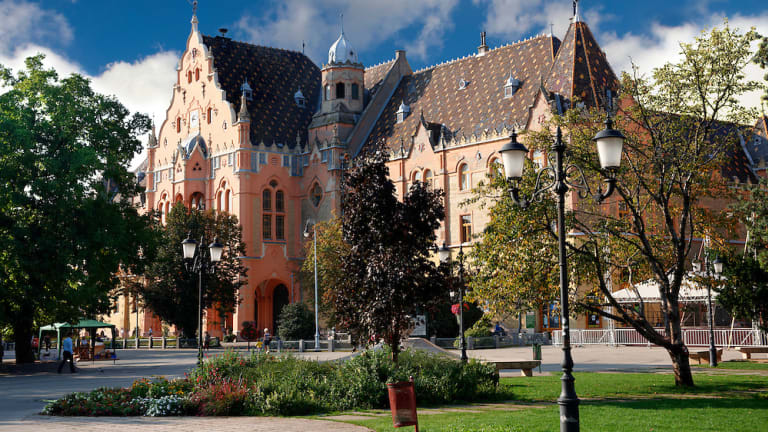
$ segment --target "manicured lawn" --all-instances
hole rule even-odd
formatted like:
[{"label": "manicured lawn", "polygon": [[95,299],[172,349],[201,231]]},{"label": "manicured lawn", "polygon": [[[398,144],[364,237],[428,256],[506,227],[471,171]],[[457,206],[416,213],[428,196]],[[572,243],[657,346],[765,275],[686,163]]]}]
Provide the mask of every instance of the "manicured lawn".
[{"label": "manicured lawn", "polygon": [[[753,431],[764,430],[768,424],[768,378],[763,376],[725,375],[695,375],[696,389],[676,389],[671,375],[653,374],[576,373],[576,390],[582,400],[580,408],[581,429],[587,431],[706,431]],[[420,431],[427,432],[445,431],[450,432],[551,431],[558,430],[558,407],[554,402],[559,394],[560,375],[502,379],[502,386],[519,401],[538,401],[546,407],[511,410],[500,410],[478,407],[481,413],[444,413],[420,416]],[[349,421],[378,431],[394,431],[390,415],[366,420]]]},{"label": "manicured lawn", "polygon": [[696,366],[698,367],[714,369],[723,369],[746,370],[768,370],[768,363],[763,363],[753,362],[746,360],[736,360],[723,362],[718,363],[717,368],[711,368],[707,365]]}]

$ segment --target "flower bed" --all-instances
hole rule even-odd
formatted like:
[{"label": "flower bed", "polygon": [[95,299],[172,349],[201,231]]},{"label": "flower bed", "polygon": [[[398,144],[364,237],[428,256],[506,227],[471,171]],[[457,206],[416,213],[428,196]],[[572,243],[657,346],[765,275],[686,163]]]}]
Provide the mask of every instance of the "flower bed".
[{"label": "flower bed", "polygon": [[182,379],[170,380],[160,377],[136,380],[130,388],[99,389],[86,393],[73,393],[47,405],[42,413],[53,415],[126,416],[145,415],[149,416],[190,415],[219,416],[255,415],[304,415],[354,409],[386,408],[388,404],[386,383],[405,380],[412,375],[415,380],[416,398],[420,405],[429,405],[505,398],[498,386],[498,377],[493,367],[473,361],[463,364],[452,359],[419,351],[406,351],[401,354],[397,367],[391,362],[389,350],[367,351],[349,361],[321,363],[290,357],[277,357],[256,353],[246,358],[233,351],[214,357]]}]

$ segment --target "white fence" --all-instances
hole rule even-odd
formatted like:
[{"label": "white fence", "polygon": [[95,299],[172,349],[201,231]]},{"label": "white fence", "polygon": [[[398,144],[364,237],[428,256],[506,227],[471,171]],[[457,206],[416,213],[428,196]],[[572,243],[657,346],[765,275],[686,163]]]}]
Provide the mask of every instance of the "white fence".
[{"label": "white fence", "polygon": [[[574,329],[570,331],[572,345],[651,345],[639,332],[634,329],[621,329]],[[735,328],[733,329],[714,329],[714,336],[715,345],[721,347],[750,346],[762,346],[768,344],[768,335],[760,330],[749,328]],[[682,328],[684,343],[688,346],[709,346],[709,329],[695,328]],[[562,345],[562,333],[559,329],[552,333],[552,345]],[[661,334],[665,330],[657,328]]]}]

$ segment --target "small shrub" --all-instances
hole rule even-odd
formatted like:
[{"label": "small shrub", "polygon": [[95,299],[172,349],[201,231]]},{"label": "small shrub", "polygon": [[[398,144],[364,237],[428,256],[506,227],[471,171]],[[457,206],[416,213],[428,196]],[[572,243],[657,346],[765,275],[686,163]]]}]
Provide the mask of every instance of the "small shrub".
[{"label": "small shrub", "polygon": [[146,402],[146,411],[144,415],[156,417],[157,416],[178,416],[186,413],[185,404],[186,398],[181,396],[163,396],[156,399],[148,399]]}]

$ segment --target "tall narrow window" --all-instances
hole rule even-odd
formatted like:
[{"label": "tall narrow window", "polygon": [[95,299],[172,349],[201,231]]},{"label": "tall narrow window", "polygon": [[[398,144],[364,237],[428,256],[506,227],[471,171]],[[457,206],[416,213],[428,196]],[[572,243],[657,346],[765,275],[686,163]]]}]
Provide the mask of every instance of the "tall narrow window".
[{"label": "tall narrow window", "polygon": [[434,187],[433,182],[433,175],[431,170],[427,169],[424,172],[424,180],[429,188],[433,188]]},{"label": "tall narrow window", "polygon": [[207,123],[210,124],[212,120],[212,108],[209,107],[207,110],[207,114],[206,119],[207,119]]},{"label": "tall narrow window", "polygon": [[414,174],[414,183],[422,181],[422,172],[417,170]]},{"label": "tall narrow window", "polygon": [[462,215],[460,218],[460,228],[461,230],[460,235],[460,239],[462,243],[466,243],[471,241],[472,233],[472,224],[471,215]]},{"label": "tall narrow window", "polygon": [[276,219],[275,236],[277,240],[285,240],[285,236],[284,223],[285,216],[283,215],[276,215]]},{"label": "tall narrow window", "polygon": [[283,191],[277,191],[275,195],[275,203],[276,211],[279,212],[284,212],[284,195]]},{"label": "tall narrow window", "polygon": [[329,84],[328,83],[325,87],[325,100],[331,100],[331,85]]},{"label": "tall narrow window", "polygon": [[336,84],[336,99],[344,99],[345,97],[345,84],[341,82]]},{"label": "tall narrow window", "polygon": [[317,183],[316,182],[312,189],[311,194],[311,200],[313,204],[316,208],[319,204],[323,196],[323,190],[321,186]]},{"label": "tall narrow window", "polygon": [[201,69],[197,68],[195,70],[195,80],[198,81],[199,81],[200,77],[200,70]]},{"label": "tall narrow window", "polygon": [[355,83],[354,82],[351,86],[351,98],[354,100],[358,100],[359,98],[359,85]]},{"label": "tall narrow window", "polygon": [[225,194],[224,211],[229,212],[230,212],[231,195],[231,191],[230,190],[226,190]]},{"label": "tall narrow window", "polygon": [[272,214],[264,214],[262,222],[262,229],[263,239],[268,240],[272,239]]},{"label": "tall narrow window", "polygon": [[459,168],[459,190],[466,190],[468,187],[468,165],[466,164],[462,164]]},{"label": "tall narrow window", "polygon": [[188,83],[191,83],[192,81],[192,71],[188,71]]},{"label": "tall narrow window", "polygon": [[268,189],[264,189],[264,192],[261,193],[261,208],[265,211],[272,211],[272,193],[273,192]]},{"label": "tall narrow window", "polygon": [[216,210],[221,211],[222,209],[222,193],[223,192],[219,191],[216,196]]},{"label": "tall narrow window", "polygon": [[176,127],[177,133],[180,133],[181,131],[181,118],[179,117],[177,117],[176,122]]}]

